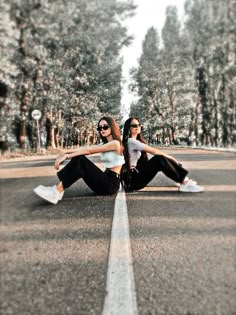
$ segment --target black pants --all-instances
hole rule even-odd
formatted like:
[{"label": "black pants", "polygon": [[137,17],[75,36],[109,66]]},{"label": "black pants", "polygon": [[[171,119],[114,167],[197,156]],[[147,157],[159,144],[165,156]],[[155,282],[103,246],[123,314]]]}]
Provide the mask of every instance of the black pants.
[{"label": "black pants", "polygon": [[57,175],[62,184],[65,189],[69,187],[78,180],[82,178],[89,187],[96,193],[102,195],[112,194],[116,193],[119,189],[120,185],[120,180],[119,176],[115,173],[111,171],[106,171],[104,172],[100,169],[92,162],[86,157],[82,155],[83,156],[79,156],[73,157],[67,165],[57,173]]},{"label": "black pants", "polygon": [[145,162],[140,166],[127,172],[122,175],[122,179],[124,182],[126,191],[138,190],[144,188],[155,176],[160,170],[169,178],[178,183],[182,183],[184,179],[189,172],[180,165],[169,159],[161,155],[155,155],[149,160]]}]

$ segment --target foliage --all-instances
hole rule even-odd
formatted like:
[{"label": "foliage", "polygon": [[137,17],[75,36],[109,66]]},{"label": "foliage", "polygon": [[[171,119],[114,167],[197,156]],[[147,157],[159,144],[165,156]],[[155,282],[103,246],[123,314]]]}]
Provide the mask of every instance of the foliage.
[{"label": "foliage", "polygon": [[134,9],[134,5],[116,1],[94,0],[87,1],[83,0],[54,1],[40,0],[13,0],[8,4],[8,0],[3,0],[2,10],[4,18],[10,21],[16,38],[15,47],[8,38],[8,30],[2,35],[7,47],[1,52],[5,55],[10,49],[10,55],[7,60],[11,65],[10,69],[15,69],[14,77],[1,61],[0,79],[10,81],[16,92],[10,96],[9,101],[16,104],[17,108],[18,123],[20,132],[19,139],[22,147],[26,147],[28,142],[32,145],[36,127],[31,117],[31,111],[36,108],[42,111],[42,118],[40,122],[40,128],[43,138],[47,130],[47,144],[52,147],[58,146],[64,143],[63,139],[76,122],[83,125],[90,121],[93,126],[99,117],[105,113],[119,118],[121,91],[121,70],[122,62],[119,56],[122,47],[129,44],[132,38],[127,35],[127,30],[121,25],[121,20],[132,14]]},{"label": "foliage", "polygon": [[235,23],[236,15],[236,3],[231,0],[218,0],[214,1],[208,0],[188,0],[185,5],[186,15],[185,24],[182,29],[174,6],[167,7],[166,14],[166,20],[162,32],[163,47],[159,47],[157,36],[154,29],[149,29],[144,40],[142,54],[137,68],[132,70],[132,80],[131,89],[135,90],[138,96],[137,102],[132,104],[131,114],[139,113],[145,122],[147,131],[152,126],[151,132],[154,137],[161,134],[163,142],[167,138],[169,143],[178,143],[178,138],[186,139],[188,143],[194,142],[198,144],[229,146],[236,144],[235,124],[236,110],[235,103],[236,79],[236,49],[235,45],[236,27]]}]

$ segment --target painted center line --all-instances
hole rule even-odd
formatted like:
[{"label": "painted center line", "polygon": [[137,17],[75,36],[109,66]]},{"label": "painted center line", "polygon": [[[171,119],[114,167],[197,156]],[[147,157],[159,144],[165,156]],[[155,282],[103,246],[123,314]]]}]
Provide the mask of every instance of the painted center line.
[{"label": "painted center line", "polygon": [[102,315],[118,314],[117,315],[123,314],[128,315],[138,314],[133,271],[131,249],[129,233],[129,227],[125,191],[120,190],[117,195],[115,202],[114,214],[112,226],[111,238],[108,264],[107,283],[106,288],[107,294]]}]

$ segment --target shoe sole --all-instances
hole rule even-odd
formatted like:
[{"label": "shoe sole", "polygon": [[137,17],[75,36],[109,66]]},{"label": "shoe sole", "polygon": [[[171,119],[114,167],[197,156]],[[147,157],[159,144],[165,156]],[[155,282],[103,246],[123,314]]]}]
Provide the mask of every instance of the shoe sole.
[{"label": "shoe sole", "polygon": [[36,187],[33,191],[40,197],[45,200],[49,202],[49,203],[56,204],[57,204],[58,201],[56,201],[56,202],[51,200],[46,197],[48,196],[45,196],[40,192],[37,191],[37,189]]},{"label": "shoe sole", "polygon": [[189,190],[183,190],[179,189],[179,192],[188,193],[197,193],[205,191],[204,190],[204,188],[197,190],[191,190],[193,191]]}]

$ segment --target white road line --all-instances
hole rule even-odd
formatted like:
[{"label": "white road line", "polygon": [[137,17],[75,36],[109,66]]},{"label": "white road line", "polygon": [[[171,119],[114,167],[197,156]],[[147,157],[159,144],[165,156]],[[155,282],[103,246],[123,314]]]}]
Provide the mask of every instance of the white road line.
[{"label": "white road line", "polygon": [[111,238],[109,255],[107,279],[107,287],[106,285],[107,294],[102,315],[133,315],[138,314],[134,280],[132,263],[131,248],[129,234],[129,230],[127,208],[125,192],[120,190],[117,195],[115,202],[114,214],[112,226]]}]

